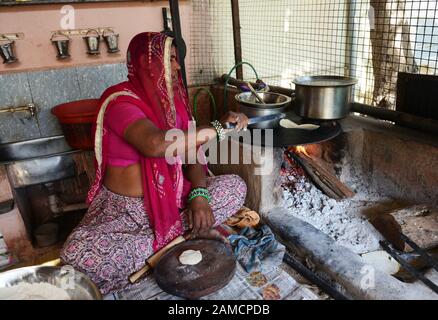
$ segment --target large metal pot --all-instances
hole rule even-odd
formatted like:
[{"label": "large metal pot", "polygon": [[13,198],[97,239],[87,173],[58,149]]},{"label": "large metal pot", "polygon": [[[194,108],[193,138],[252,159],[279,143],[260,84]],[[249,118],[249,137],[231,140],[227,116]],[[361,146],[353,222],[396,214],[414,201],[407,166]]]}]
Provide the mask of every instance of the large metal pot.
[{"label": "large metal pot", "polygon": [[[240,112],[244,113],[248,118],[270,115],[275,114],[279,114],[285,111],[285,110],[291,102],[291,98],[285,95],[280,94],[271,92],[258,93],[265,103],[265,104],[260,103],[254,95],[250,92],[243,92],[235,96],[235,99],[239,102],[239,106]],[[279,121],[277,120],[271,120],[250,125],[247,127],[254,128],[273,128],[277,126]]]},{"label": "large metal pot", "polygon": [[332,120],[344,118],[348,115],[352,101],[352,91],[353,85],[357,83],[357,80],[353,78],[337,76],[303,76],[296,78],[293,82],[295,85],[295,111],[299,116],[311,119],[326,120]]}]

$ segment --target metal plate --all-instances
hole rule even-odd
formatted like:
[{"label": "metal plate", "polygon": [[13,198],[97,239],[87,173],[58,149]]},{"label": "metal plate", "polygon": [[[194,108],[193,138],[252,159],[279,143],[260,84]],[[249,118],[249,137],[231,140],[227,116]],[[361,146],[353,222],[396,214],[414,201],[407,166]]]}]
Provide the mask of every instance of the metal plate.
[{"label": "metal plate", "polygon": [[[296,129],[283,128],[280,125],[273,129],[267,129],[272,131],[272,144],[268,138],[266,129],[250,129],[251,139],[244,139],[241,141],[250,141],[252,145],[255,145],[267,147],[284,147],[319,143],[333,138],[340,134],[342,131],[340,124],[336,121],[314,121],[302,118],[291,112],[286,115],[285,119],[289,119],[298,124],[311,123],[320,125],[320,128],[314,130]],[[255,136],[255,130],[261,130],[261,136]],[[232,139],[238,140],[241,134],[239,135],[231,135]]]},{"label": "metal plate", "polygon": [[102,298],[101,294],[96,285],[84,274],[68,266],[63,267],[51,266],[33,266],[31,267],[24,267],[0,273],[0,288],[8,287],[20,284],[21,283],[35,283],[46,282],[66,290],[72,300],[101,300]]},{"label": "metal plate", "polygon": [[[219,241],[203,239],[190,240],[177,245],[171,249],[161,257],[154,269],[154,273],[157,284],[163,290],[173,295],[189,299],[196,299],[219,290],[227,284],[233,278],[236,267],[236,261],[231,247]],[[202,261],[195,265],[182,265],[179,261],[179,257],[185,250],[197,250],[201,251],[202,257]]]}]

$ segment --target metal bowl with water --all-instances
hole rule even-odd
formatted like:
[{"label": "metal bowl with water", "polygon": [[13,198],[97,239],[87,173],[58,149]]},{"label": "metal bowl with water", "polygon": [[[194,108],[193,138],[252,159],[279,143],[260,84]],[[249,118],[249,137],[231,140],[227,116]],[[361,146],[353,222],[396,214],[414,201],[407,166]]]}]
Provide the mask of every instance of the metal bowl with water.
[{"label": "metal bowl with water", "polygon": [[[250,92],[244,92],[239,94],[234,97],[239,103],[240,111],[250,118],[275,114],[279,114],[285,111],[289,105],[291,101],[291,97],[284,95],[276,93],[270,92],[263,92],[257,93],[262,99],[265,103],[264,104],[260,103],[254,95]],[[254,124],[249,126],[251,128],[273,128],[278,126],[278,120],[271,121],[266,121]]]},{"label": "metal bowl with water", "polygon": [[51,266],[34,266],[28,267],[20,268],[0,273],[0,288],[11,287],[23,283],[30,283],[28,284],[45,282],[63,289],[67,292],[71,300],[101,300],[102,296],[96,285],[84,274],[68,266],[61,267]]}]

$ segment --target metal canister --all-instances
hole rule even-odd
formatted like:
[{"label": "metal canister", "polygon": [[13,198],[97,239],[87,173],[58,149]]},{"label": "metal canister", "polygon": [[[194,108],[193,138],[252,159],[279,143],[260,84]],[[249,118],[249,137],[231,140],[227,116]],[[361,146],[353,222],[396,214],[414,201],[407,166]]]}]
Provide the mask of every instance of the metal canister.
[{"label": "metal canister", "polygon": [[345,118],[348,114],[353,100],[352,93],[352,89],[357,80],[353,78],[337,76],[305,76],[296,78],[293,82],[295,85],[295,112],[300,116],[305,118],[323,120],[333,120]]}]

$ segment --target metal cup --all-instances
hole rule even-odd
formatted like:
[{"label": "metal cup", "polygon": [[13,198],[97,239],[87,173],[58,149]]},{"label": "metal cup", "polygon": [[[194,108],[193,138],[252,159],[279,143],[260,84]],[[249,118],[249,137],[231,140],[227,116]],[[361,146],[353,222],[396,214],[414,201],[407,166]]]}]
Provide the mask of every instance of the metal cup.
[{"label": "metal cup", "polygon": [[[107,52],[110,53],[115,53],[120,51],[118,47],[118,42],[119,34],[115,34],[114,31],[110,30],[105,30],[103,36],[103,37],[108,48]],[[106,32],[111,32],[111,34],[108,34],[107,36]]]},{"label": "metal cup", "polygon": [[[65,59],[70,57],[69,50],[69,46],[70,38],[67,36],[63,34],[59,33],[56,33],[52,35],[51,39],[52,45],[53,43],[57,51],[57,58],[60,59]],[[54,36],[62,36],[65,38],[63,39],[57,39],[53,40]]]},{"label": "metal cup", "polygon": [[[95,30],[91,28],[83,38],[85,40],[87,47],[87,54],[93,55],[100,54],[99,49],[100,37],[99,33]],[[95,33],[94,35],[90,35],[93,33]]]},{"label": "metal cup", "polygon": [[6,43],[0,45],[0,55],[1,55],[3,59],[3,63],[6,64],[12,63],[18,61],[14,54],[14,49],[13,47],[14,41],[10,41]]}]

